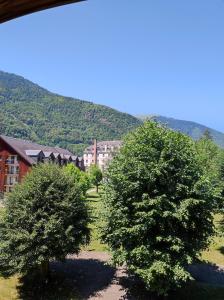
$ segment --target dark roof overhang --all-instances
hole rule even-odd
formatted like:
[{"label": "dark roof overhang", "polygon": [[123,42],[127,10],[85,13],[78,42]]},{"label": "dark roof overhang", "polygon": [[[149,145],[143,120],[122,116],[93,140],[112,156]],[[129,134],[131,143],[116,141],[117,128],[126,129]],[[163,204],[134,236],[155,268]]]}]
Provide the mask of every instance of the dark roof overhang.
[{"label": "dark roof overhang", "polygon": [[87,1],[85,0],[33,0],[0,0],[0,23],[2,23],[18,17],[50,8],[69,4],[83,1]]},{"label": "dark roof overhang", "polygon": [[21,157],[31,166],[36,163],[35,162],[31,157],[30,157],[24,154],[21,150],[9,143],[7,139],[3,136],[1,134],[0,138],[0,142],[1,140],[6,144],[12,149]]}]

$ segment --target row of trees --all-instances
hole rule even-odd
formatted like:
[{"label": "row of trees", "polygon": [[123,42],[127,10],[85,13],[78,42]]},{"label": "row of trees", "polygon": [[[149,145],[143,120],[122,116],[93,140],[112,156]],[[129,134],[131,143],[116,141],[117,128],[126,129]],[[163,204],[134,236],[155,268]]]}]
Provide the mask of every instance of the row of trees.
[{"label": "row of trees", "polygon": [[[224,153],[214,145],[209,136],[204,137],[196,143],[187,136],[167,129],[155,123],[147,122],[126,137],[123,147],[110,166],[104,180],[103,205],[101,228],[102,240],[110,246],[115,264],[126,264],[130,272],[134,274],[144,282],[146,287],[151,291],[164,296],[171,290],[178,287],[191,278],[186,267],[199,257],[201,251],[207,247],[213,232],[213,210],[222,207],[224,167]],[[89,242],[89,225],[88,206],[85,200],[86,193],[90,186],[88,176],[71,165],[61,169],[54,165],[42,165],[35,168],[15,190],[7,198],[5,210],[1,217],[0,224],[0,272],[7,276],[16,273],[27,273],[39,269],[43,277],[47,272],[50,260],[64,260],[68,253],[78,253],[82,245]],[[92,181],[97,186],[101,176],[94,166],[92,170]]]},{"label": "row of trees", "polygon": [[97,166],[92,166],[88,173],[84,173],[71,163],[62,169],[55,164],[41,164],[36,167],[27,175],[22,184],[17,185],[12,193],[8,195],[5,208],[0,215],[0,273],[6,276],[12,275],[16,273],[25,274],[35,271],[39,269],[44,280],[49,276],[49,262],[53,260],[64,260],[67,254],[72,253],[78,253],[81,246],[87,244],[89,240],[89,223],[88,208],[85,199],[87,190],[94,184],[98,190],[98,186],[102,178],[102,174],[100,170]]}]

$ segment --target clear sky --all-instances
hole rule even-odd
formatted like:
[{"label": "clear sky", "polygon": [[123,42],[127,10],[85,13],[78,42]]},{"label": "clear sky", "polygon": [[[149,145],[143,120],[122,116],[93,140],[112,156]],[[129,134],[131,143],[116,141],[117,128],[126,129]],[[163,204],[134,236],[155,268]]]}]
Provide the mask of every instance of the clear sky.
[{"label": "clear sky", "polygon": [[21,75],[54,92],[107,105],[132,114],[159,114],[182,119],[193,120],[220,130],[224,130],[224,0],[91,0],[50,10],[31,15],[0,25],[0,69]]}]

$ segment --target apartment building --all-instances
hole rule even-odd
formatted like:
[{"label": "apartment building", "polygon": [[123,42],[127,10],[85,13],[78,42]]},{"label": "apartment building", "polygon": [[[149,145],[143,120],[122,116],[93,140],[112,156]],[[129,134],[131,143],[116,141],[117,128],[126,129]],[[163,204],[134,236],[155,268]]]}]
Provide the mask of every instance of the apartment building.
[{"label": "apartment building", "polygon": [[22,179],[32,167],[34,165],[41,163],[51,162],[56,163],[60,165],[65,165],[68,163],[74,163],[78,167],[84,171],[84,163],[83,158],[76,156],[69,151],[58,147],[52,147],[41,145],[24,140],[9,137],[0,135],[0,193],[9,192],[13,189],[13,186],[22,180]]},{"label": "apartment building", "polygon": [[121,147],[122,143],[123,142],[119,140],[113,141],[105,141],[97,142],[97,140],[95,140],[93,145],[85,149],[83,158],[84,160],[84,165],[87,170],[92,164],[98,165],[101,170],[105,171],[109,164],[117,153]]}]

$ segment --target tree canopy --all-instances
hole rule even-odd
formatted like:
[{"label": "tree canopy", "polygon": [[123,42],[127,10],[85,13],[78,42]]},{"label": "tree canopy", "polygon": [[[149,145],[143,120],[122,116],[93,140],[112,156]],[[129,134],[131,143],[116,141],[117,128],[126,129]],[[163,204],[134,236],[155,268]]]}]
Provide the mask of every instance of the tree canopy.
[{"label": "tree canopy", "polygon": [[88,169],[90,179],[92,184],[96,187],[98,193],[98,188],[103,178],[103,176],[102,172],[98,166],[93,164],[93,165],[90,166],[89,171]]},{"label": "tree canopy", "polygon": [[51,260],[64,260],[67,254],[78,253],[81,245],[86,244],[89,240],[88,217],[88,211],[79,186],[63,169],[53,164],[41,164],[36,167],[27,175],[22,184],[17,185],[12,193],[7,196],[5,212],[0,223],[0,272],[6,275],[18,273],[25,275],[33,270],[38,269],[45,270]]},{"label": "tree canopy", "polygon": [[200,163],[200,158],[196,148],[195,142],[183,134],[169,130],[153,122],[147,122],[142,126],[128,135],[120,152],[110,165],[105,180],[104,194],[103,198],[104,204],[102,234],[103,241],[109,244],[113,252],[114,262],[119,264],[126,263],[129,270],[141,278],[149,290],[163,295],[167,294],[169,290],[174,289],[191,277],[185,267],[197,258],[201,250],[206,248],[213,230],[212,206],[213,200],[213,186]]},{"label": "tree canopy", "polygon": [[84,172],[82,171],[72,163],[71,163],[66,166],[65,167],[65,171],[71,176],[75,183],[76,182],[80,187],[80,188],[84,195],[85,195],[89,188],[90,188],[91,184],[91,180],[87,172]]}]

